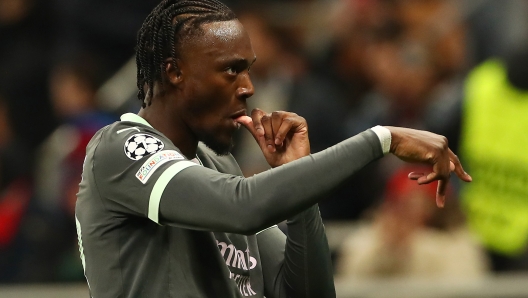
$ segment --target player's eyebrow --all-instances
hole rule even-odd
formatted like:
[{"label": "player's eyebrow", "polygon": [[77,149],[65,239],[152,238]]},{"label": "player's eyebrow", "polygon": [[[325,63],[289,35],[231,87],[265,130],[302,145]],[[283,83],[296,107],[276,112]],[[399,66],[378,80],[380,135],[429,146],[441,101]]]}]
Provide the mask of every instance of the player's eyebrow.
[{"label": "player's eyebrow", "polygon": [[256,60],[256,57],[254,57],[252,61],[247,60],[249,59],[240,58],[236,58],[228,62],[229,64],[236,65],[239,67],[243,68],[247,68],[251,67]]},{"label": "player's eyebrow", "polygon": [[237,67],[244,68],[248,68],[252,66],[255,62],[257,58],[255,57],[250,61],[247,59],[243,58],[239,58],[235,57],[237,58],[220,59],[222,60],[222,64],[229,65],[236,65]]}]

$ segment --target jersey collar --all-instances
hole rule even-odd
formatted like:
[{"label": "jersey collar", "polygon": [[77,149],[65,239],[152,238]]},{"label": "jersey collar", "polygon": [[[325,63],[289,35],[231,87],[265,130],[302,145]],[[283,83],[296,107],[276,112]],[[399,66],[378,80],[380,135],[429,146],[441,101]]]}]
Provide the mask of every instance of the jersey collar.
[{"label": "jersey collar", "polygon": [[153,128],[145,119],[136,114],[132,113],[124,113],[120,118],[121,121],[124,121],[133,122],[145,125],[149,127]]}]

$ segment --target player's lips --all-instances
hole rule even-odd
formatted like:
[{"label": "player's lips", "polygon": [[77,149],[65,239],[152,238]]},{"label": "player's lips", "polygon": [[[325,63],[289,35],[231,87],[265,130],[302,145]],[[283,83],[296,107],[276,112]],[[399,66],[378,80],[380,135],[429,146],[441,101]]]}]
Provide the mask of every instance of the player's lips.
[{"label": "player's lips", "polygon": [[238,129],[239,129],[241,125],[236,119],[240,118],[238,117],[247,116],[247,113],[245,109],[243,109],[231,115],[231,119],[233,120],[234,126]]},{"label": "player's lips", "polygon": [[231,118],[234,119],[238,118],[242,116],[246,116],[247,114],[246,109],[242,109],[231,115]]}]

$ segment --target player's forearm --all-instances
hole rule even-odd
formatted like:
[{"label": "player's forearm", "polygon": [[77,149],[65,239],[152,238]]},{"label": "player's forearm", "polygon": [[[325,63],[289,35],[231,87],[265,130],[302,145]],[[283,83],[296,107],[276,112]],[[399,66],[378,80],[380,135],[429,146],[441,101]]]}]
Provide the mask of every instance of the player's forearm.
[{"label": "player's forearm", "polygon": [[164,191],[160,206],[160,215],[163,222],[189,228],[251,234],[296,214],[315,204],[324,194],[355,173],[370,162],[382,156],[381,146],[375,133],[369,130],[320,152],[248,178],[223,174],[203,168],[193,167],[184,170],[174,178]]}]

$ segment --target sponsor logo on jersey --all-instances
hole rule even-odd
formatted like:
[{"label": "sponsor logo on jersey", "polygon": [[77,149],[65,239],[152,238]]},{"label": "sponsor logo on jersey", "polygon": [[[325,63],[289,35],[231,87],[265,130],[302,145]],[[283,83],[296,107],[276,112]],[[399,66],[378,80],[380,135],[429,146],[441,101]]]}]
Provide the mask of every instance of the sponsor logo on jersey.
[{"label": "sponsor logo on jersey", "polygon": [[[246,251],[238,250],[233,244],[229,244],[229,245],[224,242],[219,242],[217,239],[217,244],[220,250],[222,257],[226,260],[226,264],[229,266],[241,269],[248,270],[253,269],[257,264],[255,257],[250,257],[249,253],[249,249],[246,249]],[[246,255],[248,261],[246,264]]]},{"label": "sponsor logo on jersey", "polygon": [[230,278],[234,280],[240,292],[244,297],[253,296],[257,294],[252,288],[250,282],[250,278],[251,277],[238,274],[230,273]]},{"label": "sponsor logo on jersey", "polygon": [[139,169],[136,174],[137,179],[144,184],[148,181],[151,176],[155,171],[158,168],[162,165],[172,160],[183,160],[184,158],[180,153],[174,150],[167,150],[161,151],[156,153],[149,158]]},{"label": "sponsor logo on jersey", "polygon": [[138,160],[148,155],[161,151],[164,147],[164,143],[156,137],[147,134],[139,133],[133,135],[127,139],[124,145],[124,151],[127,157],[133,160]]},{"label": "sponsor logo on jersey", "polygon": [[[256,258],[249,256],[249,248],[244,251],[238,249],[232,244],[228,244],[224,242],[219,242],[217,239],[217,244],[219,249],[222,256],[226,261],[226,265],[240,269],[246,270],[250,270],[256,267],[257,263]],[[253,296],[257,294],[252,288],[250,282],[249,276],[231,273],[230,278],[234,280],[238,287],[240,292],[244,296]]]}]

